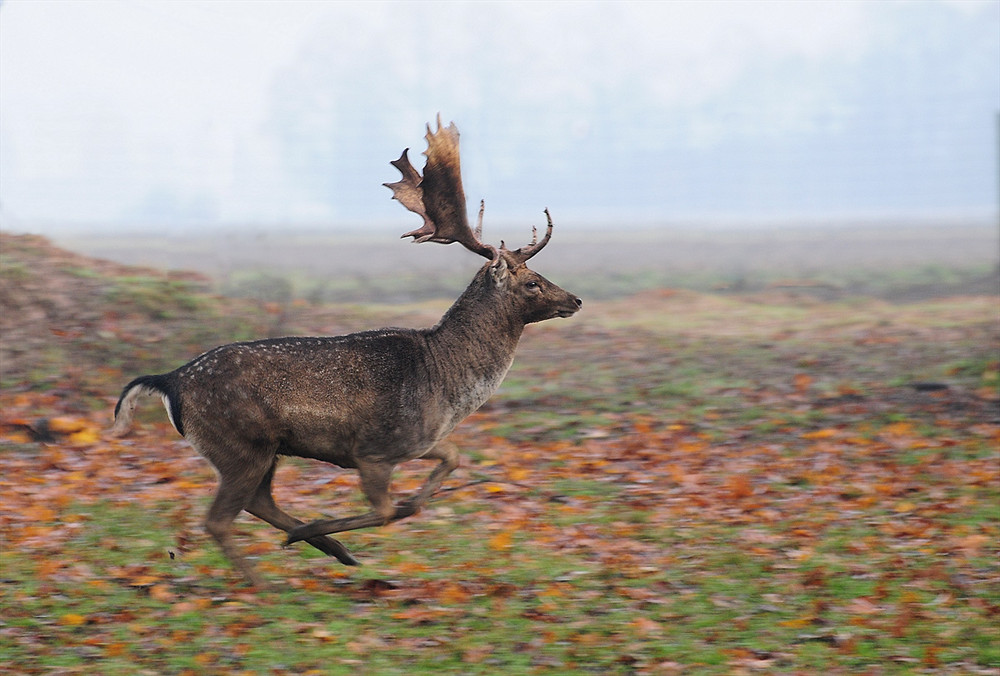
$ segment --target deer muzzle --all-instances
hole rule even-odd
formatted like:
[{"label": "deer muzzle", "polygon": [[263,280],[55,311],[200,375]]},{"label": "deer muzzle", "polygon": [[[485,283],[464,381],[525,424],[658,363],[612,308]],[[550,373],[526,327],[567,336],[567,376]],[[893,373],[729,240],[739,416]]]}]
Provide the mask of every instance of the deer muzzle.
[{"label": "deer muzzle", "polygon": [[567,318],[573,315],[582,308],[582,300],[578,297],[571,297],[572,301],[572,305],[568,304],[566,306],[562,307],[557,310],[557,316],[563,318]]}]

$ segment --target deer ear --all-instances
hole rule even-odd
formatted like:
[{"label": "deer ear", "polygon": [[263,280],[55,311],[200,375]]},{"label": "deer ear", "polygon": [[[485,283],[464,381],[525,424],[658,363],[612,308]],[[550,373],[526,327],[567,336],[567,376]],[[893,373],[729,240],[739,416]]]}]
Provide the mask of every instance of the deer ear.
[{"label": "deer ear", "polygon": [[490,264],[489,273],[494,283],[497,287],[501,286],[506,283],[510,273],[509,267],[507,262],[503,256],[498,256],[498,259],[494,262]]}]

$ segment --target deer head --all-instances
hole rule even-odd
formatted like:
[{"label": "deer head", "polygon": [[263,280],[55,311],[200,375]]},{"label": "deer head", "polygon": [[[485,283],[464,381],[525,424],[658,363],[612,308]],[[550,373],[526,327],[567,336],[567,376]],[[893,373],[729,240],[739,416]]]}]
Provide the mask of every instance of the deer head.
[{"label": "deer head", "polygon": [[539,242],[536,228],[532,227],[532,239],[529,244],[514,250],[508,250],[502,241],[499,249],[481,241],[484,206],[481,202],[475,231],[470,227],[466,211],[466,202],[461,178],[458,131],[453,123],[443,128],[439,116],[435,133],[428,124],[425,138],[428,145],[423,177],[416,171],[408,159],[408,149],[404,150],[399,159],[390,163],[402,173],[401,181],[383,184],[393,190],[393,196],[409,210],[421,216],[424,222],[420,228],[406,233],[401,237],[413,237],[415,242],[461,243],[465,248],[490,260],[477,278],[488,277],[496,289],[503,289],[509,317],[516,317],[521,326],[555,317],[569,317],[581,308],[582,301],[528,268],[525,263],[543,248],[551,238],[553,226],[549,211],[545,210],[547,225],[544,237]]}]

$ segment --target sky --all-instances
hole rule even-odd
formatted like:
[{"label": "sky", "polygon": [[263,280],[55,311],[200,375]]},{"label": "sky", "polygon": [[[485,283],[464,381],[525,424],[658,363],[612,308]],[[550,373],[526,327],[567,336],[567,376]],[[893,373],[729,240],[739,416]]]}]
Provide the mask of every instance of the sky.
[{"label": "sky", "polygon": [[270,229],[339,226],[405,227],[413,223],[381,184],[398,178],[389,162],[408,146],[417,168],[425,124],[439,113],[461,129],[464,184],[470,203],[485,197],[487,222],[539,222],[542,208],[574,223],[623,227],[719,218],[730,222],[817,221],[857,218],[996,218],[1000,194],[1000,0],[617,2],[332,2],[205,0],[4,0],[0,6],[0,227],[20,230],[104,228],[173,230],[246,225]]}]

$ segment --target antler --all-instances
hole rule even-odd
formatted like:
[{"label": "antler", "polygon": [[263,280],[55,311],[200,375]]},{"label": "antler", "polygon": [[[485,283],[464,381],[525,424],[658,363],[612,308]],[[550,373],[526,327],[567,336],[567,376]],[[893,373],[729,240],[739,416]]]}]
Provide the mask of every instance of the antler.
[{"label": "antler", "polygon": [[423,178],[414,168],[408,158],[408,149],[404,150],[399,159],[390,163],[402,173],[401,181],[383,184],[393,190],[393,197],[409,210],[421,216],[424,222],[420,228],[406,233],[402,237],[413,236],[416,243],[429,241],[447,244],[457,241],[471,251],[497,262],[502,254],[508,263],[515,267],[523,264],[545,246],[551,237],[553,226],[548,209],[544,211],[547,221],[546,233],[539,243],[534,225],[531,243],[513,251],[507,249],[502,242],[499,250],[481,241],[484,204],[481,200],[477,224],[474,232],[470,227],[467,217],[464,192],[461,179],[458,130],[452,122],[446,129],[441,126],[440,114],[437,119],[437,132],[432,132],[429,124],[425,136],[428,146]]},{"label": "antler", "polygon": [[458,130],[453,123],[443,129],[438,115],[437,131],[432,133],[428,124],[426,138],[428,145],[423,177],[412,167],[405,149],[398,160],[390,163],[402,173],[401,181],[383,184],[393,190],[393,197],[409,210],[421,216],[425,222],[419,229],[406,233],[402,237],[413,236],[416,243],[428,241],[448,244],[457,241],[470,251],[495,261],[499,255],[496,248],[480,241],[483,208],[481,203],[479,222],[475,233],[470,227],[466,211],[465,197],[461,179]]},{"label": "antler", "polygon": [[551,217],[547,208],[544,211],[547,221],[546,233],[539,243],[537,236],[537,228],[532,225],[532,240],[530,244],[513,251],[507,250],[502,241],[501,246],[501,253],[508,259],[509,263],[513,263],[515,267],[523,264],[537,253],[547,244],[551,237],[553,229],[553,225]]}]

